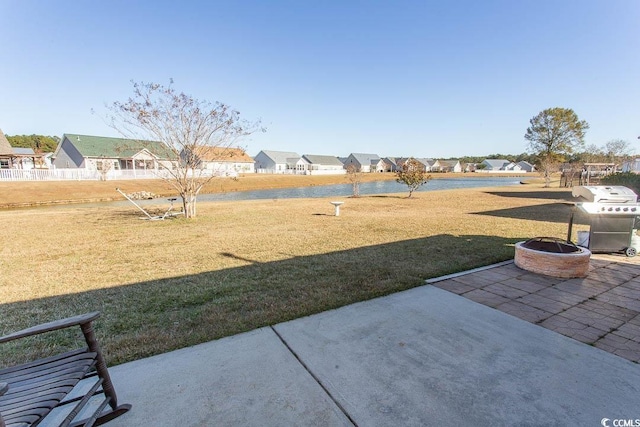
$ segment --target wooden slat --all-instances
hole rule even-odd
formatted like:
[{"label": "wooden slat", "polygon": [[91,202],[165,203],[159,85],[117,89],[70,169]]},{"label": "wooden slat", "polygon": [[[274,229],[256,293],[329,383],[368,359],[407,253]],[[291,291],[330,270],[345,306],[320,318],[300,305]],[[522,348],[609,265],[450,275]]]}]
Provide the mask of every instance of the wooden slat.
[{"label": "wooden slat", "polygon": [[77,422],[72,423],[69,427],[75,427],[80,426],[87,427],[91,427],[95,425],[101,414],[106,407],[110,402],[111,399],[107,397],[107,398],[103,400],[94,413],[88,418],[86,418]]},{"label": "wooden slat", "polygon": [[56,367],[50,370],[40,370],[35,372],[29,371],[18,373],[12,377],[0,377],[2,379],[10,384],[21,384],[25,385],[32,384],[43,383],[52,378],[64,378],[73,377],[75,373],[86,372],[94,363],[94,359],[88,356],[87,358],[72,362],[64,366]]},{"label": "wooden slat", "polygon": [[77,351],[68,352],[62,355],[46,358],[20,366],[0,371],[0,380],[8,383],[10,387],[8,392],[0,398],[0,410],[8,426],[25,422],[29,425],[47,414],[58,405],[95,364],[96,353],[85,350],[81,352]]},{"label": "wooden slat", "polygon": [[78,355],[84,355],[88,352],[86,348],[82,349],[78,349],[61,354],[37,360],[20,365],[3,369],[0,370],[0,378],[7,376],[8,377],[17,372],[27,369],[36,369],[40,366],[55,366],[60,363],[65,363],[65,361]]},{"label": "wooden slat", "polygon": [[86,405],[97,390],[102,384],[102,378],[96,382],[80,401],[77,402],[77,403],[67,416],[64,421],[60,425],[60,427],[68,427],[73,420],[80,412]]},{"label": "wooden slat", "polygon": [[[61,426],[85,426],[100,425],[127,412],[132,405],[118,405],[116,394],[99,347],[92,324],[100,314],[96,312],[48,323],[19,331],[0,338],[0,343],[65,328],[72,326],[80,326],[88,348],[70,351],[63,354],[41,359],[18,366],[0,369],[0,427],[23,427],[36,426],[56,407],[67,411],[59,415],[67,416]],[[92,380],[92,386],[83,383],[82,388],[72,399],[69,395],[82,379]],[[97,409],[85,407],[95,396]],[[81,413],[86,419],[74,421]],[[107,405],[111,406],[111,410],[105,412]]]}]

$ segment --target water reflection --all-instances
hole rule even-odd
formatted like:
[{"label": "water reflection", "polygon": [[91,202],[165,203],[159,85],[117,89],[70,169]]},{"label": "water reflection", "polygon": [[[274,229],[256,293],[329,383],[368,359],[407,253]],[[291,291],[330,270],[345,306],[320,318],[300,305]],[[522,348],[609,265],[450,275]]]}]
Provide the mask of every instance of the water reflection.
[{"label": "water reflection", "polygon": [[[276,189],[210,194],[203,194],[198,197],[198,201],[229,201],[263,199],[295,198],[347,197],[352,195],[352,184],[335,184],[332,185]],[[420,188],[418,192],[452,189],[488,187],[520,184],[519,180],[513,177],[494,177],[490,178],[456,178],[434,179]],[[365,195],[408,192],[407,186],[393,181],[374,181],[360,184],[360,195]]]}]

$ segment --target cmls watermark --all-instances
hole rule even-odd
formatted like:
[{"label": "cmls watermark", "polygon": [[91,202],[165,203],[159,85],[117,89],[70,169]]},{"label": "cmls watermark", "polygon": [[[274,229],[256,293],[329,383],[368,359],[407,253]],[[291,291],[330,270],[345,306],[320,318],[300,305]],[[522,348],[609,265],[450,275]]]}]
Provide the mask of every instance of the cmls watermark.
[{"label": "cmls watermark", "polygon": [[614,419],[612,420],[604,417],[601,421],[601,425],[604,427],[640,427],[640,419]]}]

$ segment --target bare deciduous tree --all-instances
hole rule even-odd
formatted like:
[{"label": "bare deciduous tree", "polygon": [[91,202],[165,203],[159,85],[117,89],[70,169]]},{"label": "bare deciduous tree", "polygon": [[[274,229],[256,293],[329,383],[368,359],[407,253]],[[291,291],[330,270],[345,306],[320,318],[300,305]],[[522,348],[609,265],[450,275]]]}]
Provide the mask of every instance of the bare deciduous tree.
[{"label": "bare deciduous tree", "polygon": [[609,140],[605,145],[605,151],[608,159],[611,163],[622,162],[628,158],[630,154],[631,147],[629,143],[625,140],[619,139]]},{"label": "bare deciduous tree", "polygon": [[207,160],[211,161],[211,153],[215,152],[219,159],[229,156],[230,149],[238,144],[241,139],[257,131],[265,131],[260,125],[260,121],[250,122],[240,118],[240,113],[224,103],[199,100],[181,92],[179,93],[172,87],[173,81],[168,86],[152,83],[132,82],[134,95],[124,102],[114,102],[107,107],[112,114],[108,117],[110,125],[125,137],[142,142],[151,140],[163,143],[169,153],[171,165],[159,164],[165,171],[162,177],[171,183],[178,192],[183,201],[184,214],[186,218],[196,217],[196,203],[198,194],[207,183],[217,176],[203,166],[202,153],[208,153]]},{"label": "bare deciduous tree", "polygon": [[352,183],[352,196],[357,198],[359,195],[359,188],[362,181],[362,172],[360,168],[353,164],[349,164],[346,168],[347,177],[348,181]]},{"label": "bare deciduous tree", "polygon": [[100,178],[103,182],[107,180],[107,176],[110,170],[112,170],[114,165],[110,158],[108,159],[102,158],[102,160],[97,161],[96,166],[97,171],[100,173]]}]

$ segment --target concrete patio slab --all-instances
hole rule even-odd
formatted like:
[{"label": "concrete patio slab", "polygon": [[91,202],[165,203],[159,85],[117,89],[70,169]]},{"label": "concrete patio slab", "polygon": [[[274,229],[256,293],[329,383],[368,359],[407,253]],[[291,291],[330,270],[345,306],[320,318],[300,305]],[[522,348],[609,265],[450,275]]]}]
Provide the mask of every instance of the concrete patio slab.
[{"label": "concrete patio slab", "polygon": [[166,427],[215,426],[292,426],[297,425],[320,426],[351,426],[350,422],[270,328],[263,328],[247,333],[112,367],[110,371],[120,402],[134,404],[131,411],[109,423],[109,427],[142,426]]},{"label": "concrete patio slab", "polygon": [[358,425],[375,426],[401,425],[405,426],[514,425],[600,425],[602,418],[640,418],[640,366],[631,362],[490,308],[434,287],[427,286],[278,325],[273,327],[297,356]]}]

